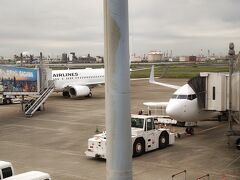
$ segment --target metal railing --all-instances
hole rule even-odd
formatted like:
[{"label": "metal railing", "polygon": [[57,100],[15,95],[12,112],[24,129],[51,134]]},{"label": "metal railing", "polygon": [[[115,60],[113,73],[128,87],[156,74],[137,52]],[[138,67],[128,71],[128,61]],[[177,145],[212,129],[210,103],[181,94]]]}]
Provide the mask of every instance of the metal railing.
[{"label": "metal railing", "polygon": [[187,171],[185,170],[182,171],[172,175],[172,180],[174,180],[175,177],[180,175],[184,173],[185,177],[185,180],[186,180],[186,175]]},{"label": "metal railing", "polygon": [[31,117],[37,110],[45,101],[48,97],[53,91],[55,84],[54,86],[54,81],[50,81],[49,84],[48,88],[40,92],[40,96],[35,100],[34,100],[30,103],[29,104],[25,110],[25,114],[27,117]]},{"label": "metal railing", "polygon": [[209,174],[205,174],[207,175],[204,175],[200,177],[196,178],[196,180],[199,180],[207,178],[209,180],[210,179],[210,175]]}]

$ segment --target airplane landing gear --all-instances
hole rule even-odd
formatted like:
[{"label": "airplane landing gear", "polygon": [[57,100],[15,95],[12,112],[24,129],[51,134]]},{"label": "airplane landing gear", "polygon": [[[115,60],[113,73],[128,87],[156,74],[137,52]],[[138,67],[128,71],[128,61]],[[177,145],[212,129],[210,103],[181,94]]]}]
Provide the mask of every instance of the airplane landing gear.
[{"label": "airplane landing gear", "polygon": [[85,97],[91,98],[92,97],[92,93],[91,92],[86,96]]},{"label": "airplane landing gear", "polygon": [[194,135],[194,128],[192,127],[186,127],[186,130],[185,130],[187,134]]},{"label": "airplane landing gear", "polygon": [[240,149],[240,138],[238,138],[236,142],[236,146],[239,151]]},{"label": "airplane landing gear", "polygon": [[90,98],[92,97],[92,93],[90,92],[88,95],[89,99]]},{"label": "airplane landing gear", "polygon": [[70,96],[69,92],[67,91],[63,91],[63,96],[69,98]]}]

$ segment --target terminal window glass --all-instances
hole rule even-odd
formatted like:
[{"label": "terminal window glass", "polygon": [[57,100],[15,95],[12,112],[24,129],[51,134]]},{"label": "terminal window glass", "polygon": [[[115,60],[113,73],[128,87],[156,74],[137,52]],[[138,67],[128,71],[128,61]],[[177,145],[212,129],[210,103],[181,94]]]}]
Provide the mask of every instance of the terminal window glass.
[{"label": "terminal window glass", "polygon": [[140,118],[132,118],[131,121],[131,127],[139,128],[143,128],[144,123],[144,119]]},{"label": "terminal window glass", "polygon": [[7,167],[7,168],[2,169],[3,178],[11,177],[13,174],[12,175],[12,171],[11,167]]}]

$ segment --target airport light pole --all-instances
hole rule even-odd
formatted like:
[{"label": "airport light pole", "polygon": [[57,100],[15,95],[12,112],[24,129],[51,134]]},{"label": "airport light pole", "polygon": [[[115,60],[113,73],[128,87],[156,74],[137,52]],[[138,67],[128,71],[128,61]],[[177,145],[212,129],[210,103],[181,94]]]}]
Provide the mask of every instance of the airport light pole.
[{"label": "airport light pole", "polygon": [[106,118],[107,149],[106,155],[107,163],[106,161],[107,176],[107,180],[132,180],[132,142],[131,137],[130,102],[130,83],[129,60],[129,37],[128,14],[128,0],[104,0],[104,51],[105,79],[105,96]]}]

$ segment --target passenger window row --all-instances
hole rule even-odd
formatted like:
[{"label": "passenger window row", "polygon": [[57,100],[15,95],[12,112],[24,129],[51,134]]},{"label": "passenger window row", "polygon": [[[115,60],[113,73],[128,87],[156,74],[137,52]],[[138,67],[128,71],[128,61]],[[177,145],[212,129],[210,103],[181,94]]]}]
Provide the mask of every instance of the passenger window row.
[{"label": "passenger window row", "polygon": [[[75,77],[75,79],[80,79],[93,78],[98,78],[105,77],[103,75],[101,76],[93,76],[79,77]],[[68,77],[70,78],[66,78],[67,80],[74,79],[73,77]],[[54,80],[60,80],[60,78],[54,78]],[[62,79],[63,81],[63,78]]]}]

